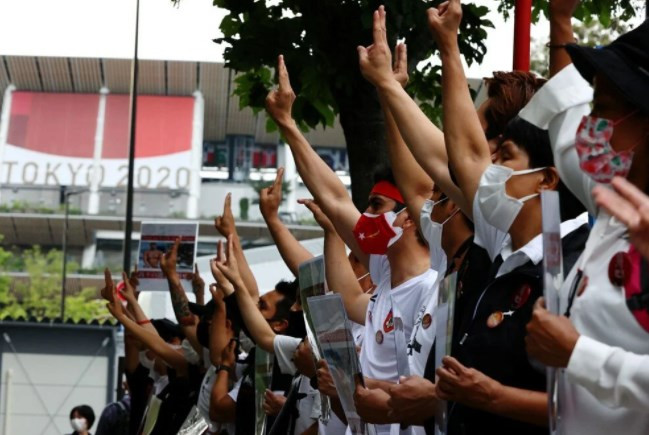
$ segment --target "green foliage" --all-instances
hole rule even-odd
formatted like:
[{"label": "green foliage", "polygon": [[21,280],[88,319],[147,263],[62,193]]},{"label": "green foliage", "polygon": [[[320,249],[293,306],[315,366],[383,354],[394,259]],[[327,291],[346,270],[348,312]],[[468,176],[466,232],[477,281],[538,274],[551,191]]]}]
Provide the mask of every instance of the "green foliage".
[{"label": "green foliage", "polygon": [[[31,249],[23,252],[24,271],[28,273],[28,280],[15,280],[13,289],[11,289],[9,277],[4,274],[0,275],[0,319],[11,317],[17,317],[56,318],[60,316],[62,269],[63,256],[61,252],[54,249],[44,252],[38,245]],[[66,319],[78,320],[102,320],[110,317],[104,303],[99,299],[97,290],[93,288],[88,288],[75,295],[66,295]],[[9,258],[12,254],[0,247],[0,271],[7,271],[6,266],[10,264]],[[78,264],[69,261],[66,267],[69,274],[78,269]]]},{"label": "green foliage", "polygon": [[[639,10],[644,2],[644,0],[582,0],[578,6],[574,15],[577,20],[584,22],[588,24],[593,21],[597,21],[605,28],[609,27],[613,18],[623,21],[627,21],[635,15],[637,10]],[[541,14],[548,18],[548,0],[533,0],[533,7],[532,16],[533,22],[537,22]],[[502,13],[507,19],[514,10],[515,0],[501,0],[497,10]]]},{"label": "green foliage", "polygon": [[[263,108],[264,100],[274,81],[273,73],[278,53],[284,54],[291,76],[293,86],[298,96],[293,108],[293,116],[303,130],[319,126],[332,126],[343,98],[353,98],[358,90],[359,75],[356,46],[371,43],[371,13],[381,3],[385,3],[388,14],[388,31],[391,44],[395,44],[398,39],[404,39],[408,46],[410,70],[414,71],[417,64],[433,55],[435,48],[426,23],[426,9],[440,1],[429,2],[420,0],[406,2],[393,0],[382,2],[367,0],[332,2],[320,0],[286,0],[274,2],[239,0],[216,0],[213,4],[230,11],[221,22],[220,29],[224,36],[215,41],[227,44],[224,53],[226,65],[238,72],[235,93],[240,99],[240,105],[258,111]],[[464,16],[460,46],[468,63],[480,62],[486,50],[483,41],[486,36],[485,28],[492,24],[484,18],[489,9],[469,3],[464,6]],[[424,68],[407,90],[421,101],[429,100],[429,95],[439,95],[439,68]],[[270,130],[276,129],[271,120],[266,127]]]},{"label": "green foliage", "polygon": [[[0,204],[0,213],[24,213],[47,214],[63,214],[65,211],[63,204],[57,208],[47,207],[40,204],[32,203],[25,201],[18,200],[10,202],[12,204]],[[82,211],[78,208],[70,206],[68,212],[71,215],[80,215]]]}]

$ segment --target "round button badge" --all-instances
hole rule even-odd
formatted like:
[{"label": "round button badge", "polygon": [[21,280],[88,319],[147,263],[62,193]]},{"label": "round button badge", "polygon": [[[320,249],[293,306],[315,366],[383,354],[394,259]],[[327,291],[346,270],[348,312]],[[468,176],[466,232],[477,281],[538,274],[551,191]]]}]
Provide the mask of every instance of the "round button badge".
[{"label": "round button badge", "polygon": [[630,278],[631,270],[631,262],[627,253],[623,252],[618,252],[610,259],[608,270],[609,281],[615,286],[621,287],[625,285]]},{"label": "round button badge", "polygon": [[375,337],[377,344],[382,344],[384,339],[382,331],[378,330],[380,331],[377,331]]},{"label": "round button badge", "polygon": [[503,322],[504,318],[505,317],[503,312],[501,311],[494,311],[488,318],[486,323],[489,328],[494,328],[501,324]]},{"label": "round button badge", "polygon": [[428,329],[432,323],[432,317],[430,313],[427,313],[423,316],[422,321],[422,328],[424,329]]}]

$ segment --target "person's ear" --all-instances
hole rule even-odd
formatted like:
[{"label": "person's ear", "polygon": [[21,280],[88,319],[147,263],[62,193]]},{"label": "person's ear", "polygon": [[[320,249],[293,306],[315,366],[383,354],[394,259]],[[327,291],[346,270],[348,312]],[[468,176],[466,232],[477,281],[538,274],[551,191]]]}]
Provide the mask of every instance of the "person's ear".
[{"label": "person's ear", "polygon": [[271,327],[275,333],[280,334],[284,332],[288,329],[288,321],[284,319],[280,320],[278,320],[270,322]]},{"label": "person's ear", "polygon": [[557,190],[559,185],[560,179],[558,172],[555,167],[549,167],[541,171],[542,177],[539,184],[538,189],[539,192],[543,190]]}]

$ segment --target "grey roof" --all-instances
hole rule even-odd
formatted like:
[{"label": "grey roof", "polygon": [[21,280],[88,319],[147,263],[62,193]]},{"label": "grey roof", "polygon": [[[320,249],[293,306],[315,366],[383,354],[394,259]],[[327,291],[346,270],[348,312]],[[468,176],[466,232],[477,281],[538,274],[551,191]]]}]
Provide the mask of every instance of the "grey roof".
[{"label": "grey roof", "polygon": [[[201,91],[205,100],[205,117],[204,140],[221,141],[228,134],[254,135],[257,143],[278,143],[278,133],[266,133],[266,113],[253,114],[251,109],[239,110],[239,100],[237,96],[228,97],[233,92],[235,73],[220,63],[153,60],[140,60],[139,67],[138,94],[154,95],[189,96],[197,89]],[[18,90],[47,92],[97,93],[102,86],[106,86],[112,93],[125,94],[130,93],[131,59],[76,58],[56,57],[11,56],[0,56],[0,109],[2,104],[1,97],[9,84],[13,83]],[[344,147],[345,143],[341,127],[337,119],[333,128],[315,130],[306,134],[307,138],[313,145],[337,147]]]}]

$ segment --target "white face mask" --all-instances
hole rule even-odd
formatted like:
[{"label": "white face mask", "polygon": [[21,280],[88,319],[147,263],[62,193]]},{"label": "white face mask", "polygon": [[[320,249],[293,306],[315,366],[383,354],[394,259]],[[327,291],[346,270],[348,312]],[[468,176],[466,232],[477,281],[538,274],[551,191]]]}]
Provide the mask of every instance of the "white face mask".
[{"label": "white face mask", "polygon": [[152,370],[154,366],[154,360],[147,357],[147,351],[143,351],[139,352],[139,361],[141,365],[150,370]]},{"label": "white face mask", "polygon": [[420,214],[420,225],[423,236],[428,243],[431,268],[441,274],[444,274],[447,268],[447,257],[441,245],[443,226],[460,210],[456,208],[452,214],[441,223],[435,222],[431,219],[432,212],[435,206],[447,200],[448,197],[435,202],[429,199],[425,201]]},{"label": "white face mask", "polygon": [[546,167],[515,171],[510,168],[504,166],[491,164],[486,169],[482,175],[476,194],[477,201],[483,216],[487,223],[501,231],[507,233],[517,216],[520,212],[525,202],[539,195],[538,193],[531,194],[519,199],[507,195],[506,190],[506,182],[513,176],[528,174],[544,170]]},{"label": "white face mask", "polygon": [[74,418],[70,420],[71,428],[72,426],[73,430],[78,432],[87,430],[87,423],[85,418]]},{"label": "white face mask", "polygon": [[191,344],[187,339],[183,339],[181,346],[182,351],[184,357],[186,361],[193,365],[198,365],[200,361],[201,357],[194,349]]}]

